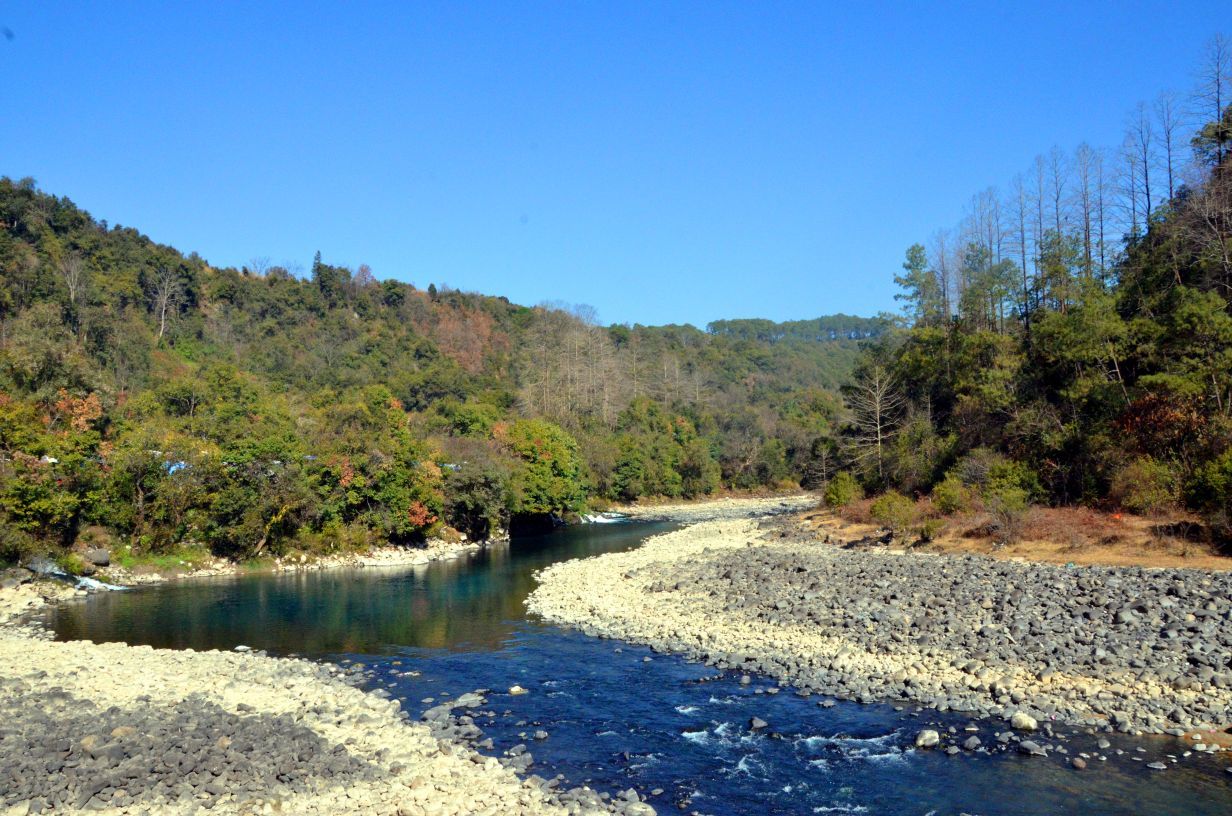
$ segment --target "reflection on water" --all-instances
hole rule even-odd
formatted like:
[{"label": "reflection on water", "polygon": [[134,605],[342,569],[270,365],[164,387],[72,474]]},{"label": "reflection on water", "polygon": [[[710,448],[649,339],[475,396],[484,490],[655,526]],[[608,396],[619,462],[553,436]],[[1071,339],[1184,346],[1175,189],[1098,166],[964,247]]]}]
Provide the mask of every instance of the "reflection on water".
[{"label": "reflection on water", "polygon": [[534,587],[534,572],[560,560],[626,549],[651,534],[672,529],[668,524],[585,525],[538,536],[525,537],[454,559],[413,567],[359,568],[208,579],[92,596],[86,603],[69,604],[53,613],[52,624],[58,638],[124,642],[172,648],[227,649],[242,644],[282,654],[386,653],[398,647],[475,650],[497,648],[511,636],[515,624],[525,619],[524,599]]}]

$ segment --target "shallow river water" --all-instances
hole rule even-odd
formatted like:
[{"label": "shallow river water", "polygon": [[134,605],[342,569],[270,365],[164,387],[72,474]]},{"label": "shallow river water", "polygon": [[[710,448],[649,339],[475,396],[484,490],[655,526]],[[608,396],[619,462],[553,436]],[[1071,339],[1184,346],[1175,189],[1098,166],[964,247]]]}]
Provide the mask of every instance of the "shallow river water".
[{"label": "shallow river water", "polygon": [[[1194,755],[1160,773],[1144,766],[1185,750],[1177,739],[1119,740],[1084,772],[1070,769],[1064,757],[1034,758],[1010,754],[953,756],[910,747],[922,727],[965,729],[969,719],[904,706],[839,703],[827,708],[791,692],[765,693],[775,685],[762,677],[743,687],[738,677],[630,645],[592,638],[528,619],[523,604],[537,570],[559,560],[627,549],[669,524],[586,525],[514,541],[470,556],[415,568],[375,568],[214,579],[98,594],[53,613],[56,637],[196,649],[248,647],[361,664],[415,716],[434,703],[478,688],[492,689],[487,707],[499,716],[475,721],[495,743],[493,755],[525,742],[536,759],[533,772],[612,793],[635,786],[661,814],[693,811],[712,814],[1100,814],[1232,814],[1232,778],[1225,759]],[[1070,753],[1095,749],[1096,736],[1062,727]],[[987,745],[1005,723],[974,723]],[[765,731],[751,733],[747,724],[754,715],[770,723]],[[516,683],[530,692],[516,697],[505,692]],[[544,741],[530,739],[541,728],[550,734]]]}]

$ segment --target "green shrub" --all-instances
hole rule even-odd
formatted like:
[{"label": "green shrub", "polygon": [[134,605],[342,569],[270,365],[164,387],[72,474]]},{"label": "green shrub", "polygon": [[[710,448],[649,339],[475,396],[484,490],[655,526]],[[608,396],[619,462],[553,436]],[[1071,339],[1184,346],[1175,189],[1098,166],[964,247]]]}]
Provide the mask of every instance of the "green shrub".
[{"label": "green shrub", "polygon": [[951,473],[933,488],[931,495],[934,507],[944,515],[951,515],[964,512],[970,508],[973,498],[970,490],[955,473]]},{"label": "green shrub", "polygon": [[848,505],[863,498],[863,488],[851,474],[845,471],[837,474],[827,483],[823,496],[823,500],[826,506],[832,509],[837,509]]},{"label": "green shrub", "polygon": [[996,493],[1008,490],[1020,490],[1024,494],[1027,503],[1040,500],[1044,495],[1044,490],[1037,474],[1025,463],[1004,458],[990,467],[984,490]]},{"label": "green shrub", "polygon": [[84,575],[91,571],[83,557],[77,553],[73,552],[68,552],[56,559],[57,565],[69,575],[78,576]]},{"label": "green shrub", "polygon": [[24,531],[0,519],[0,565],[8,563],[17,564],[36,553],[37,543],[34,538]]},{"label": "green shrub", "polygon": [[931,542],[937,539],[945,527],[945,521],[941,519],[930,518],[925,520],[917,527],[916,531],[920,542]]},{"label": "green shrub", "polygon": [[1189,504],[1201,513],[1213,531],[1221,538],[1232,539],[1232,449],[1217,458],[1205,464],[1196,471],[1186,491]]},{"label": "green shrub", "polygon": [[996,542],[1000,547],[1015,543],[1021,539],[1030,505],[1030,494],[1024,489],[1008,482],[990,483],[984,495],[985,505],[992,516],[996,527]]},{"label": "green shrub", "polygon": [[1140,457],[1118,469],[1111,480],[1109,495],[1121,508],[1143,515],[1158,515],[1172,509],[1177,505],[1180,496],[1178,475],[1170,465],[1150,457]]},{"label": "green shrub", "polygon": [[874,500],[870,508],[870,513],[874,520],[888,528],[894,538],[901,538],[916,518],[916,509],[915,504],[912,500],[896,491],[891,490],[883,494]]}]

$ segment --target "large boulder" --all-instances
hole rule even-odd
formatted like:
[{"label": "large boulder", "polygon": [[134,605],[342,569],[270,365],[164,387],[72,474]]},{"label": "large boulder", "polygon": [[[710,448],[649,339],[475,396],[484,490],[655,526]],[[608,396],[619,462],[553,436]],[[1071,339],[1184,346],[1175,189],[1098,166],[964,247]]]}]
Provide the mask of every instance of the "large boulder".
[{"label": "large boulder", "polygon": [[44,557],[34,557],[26,561],[23,565],[25,568],[36,575],[43,576],[50,576],[59,575],[63,572],[55,562],[48,558]]},{"label": "large boulder", "polygon": [[1026,713],[1021,711],[1017,711],[1012,716],[1010,721],[1011,727],[1017,730],[1032,731],[1038,729],[1038,724],[1035,718]]},{"label": "large boulder", "polygon": [[110,564],[110,553],[108,549],[104,548],[90,548],[83,551],[83,556],[86,561],[97,567],[108,567]]},{"label": "large boulder", "polygon": [[936,730],[926,729],[918,733],[915,740],[915,746],[919,748],[928,748],[935,747],[940,742],[940,735]]},{"label": "large boulder", "polygon": [[30,582],[32,578],[31,574],[27,571],[22,569],[8,569],[0,572],[0,589],[12,589]]}]

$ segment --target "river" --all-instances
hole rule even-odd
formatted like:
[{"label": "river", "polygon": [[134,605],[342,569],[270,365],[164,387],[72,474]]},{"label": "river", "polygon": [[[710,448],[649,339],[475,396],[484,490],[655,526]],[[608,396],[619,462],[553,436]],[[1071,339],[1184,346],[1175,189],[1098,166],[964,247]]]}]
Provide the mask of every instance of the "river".
[{"label": "river", "polygon": [[[523,603],[538,570],[556,561],[633,548],[646,536],[673,528],[660,522],[580,526],[524,538],[468,556],[415,568],[365,568],[199,580],[97,594],[54,610],[50,622],[59,640],[117,641],[171,648],[230,649],[238,646],[361,665],[415,716],[435,703],[474,689],[493,689],[489,704],[497,716],[476,722],[494,742],[493,755],[524,742],[535,756],[533,772],[614,793],[634,786],[662,814],[676,812],[719,814],[1059,814],[1232,814],[1232,774],[1225,773],[1226,759],[1194,756],[1162,773],[1146,769],[1136,748],[1143,741],[1111,737],[1114,747],[1085,771],[1071,770],[1062,758],[967,754],[952,757],[910,747],[920,727],[968,728],[967,718],[890,704],[821,706],[822,698],[803,698],[760,677],[744,687],[737,677],[638,647],[584,636],[527,618]],[[1096,737],[1072,732],[1070,751],[1093,749]],[[988,743],[1005,723],[975,723],[976,733]],[[749,731],[752,716],[770,724],[764,731]],[[529,690],[521,696],[504,693],[515,683]],[[1178,742],[1153,743],[1152,756]],[[549,732],[545,740],[532,739],[539,729]]]}]

